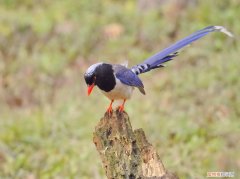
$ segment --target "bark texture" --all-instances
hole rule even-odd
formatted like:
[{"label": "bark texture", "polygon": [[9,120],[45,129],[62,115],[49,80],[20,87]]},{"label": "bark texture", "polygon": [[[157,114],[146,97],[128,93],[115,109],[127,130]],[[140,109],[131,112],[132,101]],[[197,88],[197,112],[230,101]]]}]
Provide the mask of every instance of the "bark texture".
[{"label": "bark texture", "polygon": [[93,135],[93,141],[100,155],[106,174],[108,179],[143,179],[147,178],[176,179],[179,177],[171,173],[167,172],[163,165],[157,152],[152,145],[148,142],[142,129],[133,130],[127,113],[120,113],[115,110],[111,116],[107,114],[102,118],[95,128],[95,131]]}]

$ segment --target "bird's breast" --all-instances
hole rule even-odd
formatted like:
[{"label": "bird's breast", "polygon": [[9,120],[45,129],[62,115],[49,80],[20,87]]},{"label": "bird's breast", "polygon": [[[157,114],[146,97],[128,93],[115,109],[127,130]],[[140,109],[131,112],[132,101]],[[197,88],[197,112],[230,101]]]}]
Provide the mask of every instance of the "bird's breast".
[{"label": "bird's breast", "polygon": [[134,89],[134,87],[123,84],[120,80],[116,79],[116,84],[114,88],[110,91],[108,92],[101,90],[103,94],[109,98],[111,100],[128,99],[130,98]]}]

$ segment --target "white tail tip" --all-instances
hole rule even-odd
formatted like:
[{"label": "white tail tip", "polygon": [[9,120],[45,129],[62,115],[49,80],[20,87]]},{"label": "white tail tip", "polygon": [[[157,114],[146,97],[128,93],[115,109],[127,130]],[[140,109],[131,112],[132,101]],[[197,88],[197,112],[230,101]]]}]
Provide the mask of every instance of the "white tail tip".
[{"label": "white tail tip", "polygon": [[233,37],[233,34],[224,27],[222,26],[214,26],[215,29],[231,37]]}]

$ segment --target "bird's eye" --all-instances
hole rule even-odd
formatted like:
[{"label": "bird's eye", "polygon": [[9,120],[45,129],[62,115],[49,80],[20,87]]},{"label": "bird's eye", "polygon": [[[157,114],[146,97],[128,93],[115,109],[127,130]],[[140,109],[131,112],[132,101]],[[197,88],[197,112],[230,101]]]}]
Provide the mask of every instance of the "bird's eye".
[{"label": "bird's eye", "polygon": [[95,82],[96,78],[97,77],[93,74],[91,75],[84,75],[85,81],[87,85],[91,85]]}]

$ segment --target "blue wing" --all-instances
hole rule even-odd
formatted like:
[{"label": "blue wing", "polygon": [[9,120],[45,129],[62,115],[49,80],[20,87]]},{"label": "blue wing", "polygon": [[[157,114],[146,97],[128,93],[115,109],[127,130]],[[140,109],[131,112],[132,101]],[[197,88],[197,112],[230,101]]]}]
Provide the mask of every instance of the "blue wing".
[{"label": "blue wing", "polygon": [[209,26],[192,34],[178,41],[172,45],[159,52],[147,59],[142,63],[131,68],[133,69],[131,69],[134,73],[138,74],[146,72],[152,69],[162,67],[162,65],[161,64],[166,62],[170,60],[176,56],[178,50],[197,40],[205,36],[211,32],[219,31],[228,35],[229,36],[233,36],[228,30],[221,26]]},{"label": "blue wing", "polygon": [[138,76],[129,69],[124,67],[118,67],[115,74],[118,79],[124,84],[131,86],[143,88],[144,86],[142,82]]}]

